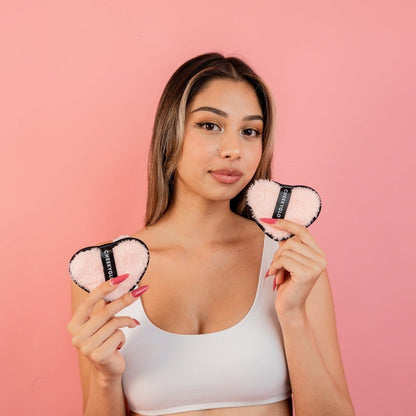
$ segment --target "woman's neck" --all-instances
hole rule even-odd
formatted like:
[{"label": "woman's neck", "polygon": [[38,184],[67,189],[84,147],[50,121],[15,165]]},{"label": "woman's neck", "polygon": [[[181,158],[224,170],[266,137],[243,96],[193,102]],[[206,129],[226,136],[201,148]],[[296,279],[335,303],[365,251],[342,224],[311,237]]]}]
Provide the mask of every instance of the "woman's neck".
[{"label": "woman's neck", "polygon": [[193,247],[211,244],[217,244],[226,243],[235,239],[236,235],[241,225],[243,218],[231,211],[229,205],[229,201],[202,201],[190,203],[185,203],[177,199],[172,202],[168,210],[157,223],[157,227],[168,234],[180,244],[184,246],[189,246]]}]

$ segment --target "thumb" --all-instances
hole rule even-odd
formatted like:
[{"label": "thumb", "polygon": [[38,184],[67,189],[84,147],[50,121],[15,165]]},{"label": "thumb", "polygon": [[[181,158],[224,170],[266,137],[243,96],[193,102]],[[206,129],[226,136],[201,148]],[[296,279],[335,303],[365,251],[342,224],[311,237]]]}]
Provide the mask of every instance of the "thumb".
[{"label": "thumb", "polygon": [[285,279],[285,270],[284,268],[280,268],[277,272],[275,276],[274,285],[274,289],[280,285],[280,284],[284,283]]}]

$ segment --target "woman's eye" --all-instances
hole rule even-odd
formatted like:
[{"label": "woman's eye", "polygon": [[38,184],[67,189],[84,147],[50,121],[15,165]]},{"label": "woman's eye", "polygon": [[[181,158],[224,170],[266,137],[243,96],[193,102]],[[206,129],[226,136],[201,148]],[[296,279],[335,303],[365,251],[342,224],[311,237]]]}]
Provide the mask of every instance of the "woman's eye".
[{"label": "woman's eye", "polygon": [[[196,123],[196,125],[206,130],[211,131],[221,131],[220,127],[216,124],[212,122],[199,122],[201,123]],[[261,136],[262,133],[253,128],[250,128],[243,130],[243,134],[249,137],[256,137]]]},{"label": "woman's eye", "polygon": [[218,127],[215,123],[207,122],[203,122],[199,123],[196,123],[197,125],[201,127],[206,126],[206,128],[205,129],[210,131],[214,130],[215,125],[217,127]]},{"label": "woman's eye", "polygon": [[256,137],[262,134],[258,131],[254,129],[250,128],[245,130],[244,131],[244,132],[248,132],[248,134],[247,135],[251,137]]}]

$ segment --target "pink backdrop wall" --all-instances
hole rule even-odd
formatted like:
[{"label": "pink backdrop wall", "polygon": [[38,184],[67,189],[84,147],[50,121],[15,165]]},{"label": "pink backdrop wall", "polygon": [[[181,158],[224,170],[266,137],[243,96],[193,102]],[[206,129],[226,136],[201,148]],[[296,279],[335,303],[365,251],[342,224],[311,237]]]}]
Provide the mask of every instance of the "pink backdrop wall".
[{"label": "pink backdrop wall", "polygon": [[99,2],[95,1],[2,1],[0,7],[1,257],[1,388],[0,415],[80,415],[81,403],[76,354],[65,328],[70,318],[70,282],[66,266],[71,255],[80,247],[134,232],[142,226],[146,194],[146,160],[156,106],[165,83],[176,68],[186,60],[202,52],[217,51],[245,58],[269,84],[277,101],[278,113],[274,178],[288,184],[306,184],[318,190],[324,202],[319,220],[309,228],[327,254],[329,273],[335,298],[339,336],[348,381],[357,415],[411,415],[415,409],[415,217],[414,213],[415,105],[414,2],[410,1],[226,1],[150,1]]}]

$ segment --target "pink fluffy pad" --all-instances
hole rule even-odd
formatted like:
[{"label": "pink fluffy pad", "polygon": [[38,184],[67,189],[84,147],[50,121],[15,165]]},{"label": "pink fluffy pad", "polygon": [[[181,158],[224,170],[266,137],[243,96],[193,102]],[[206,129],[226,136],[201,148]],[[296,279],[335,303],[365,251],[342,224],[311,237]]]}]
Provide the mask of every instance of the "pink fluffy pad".
[{"label": "pink fluffy pad", "polygon": [[[109,301],[113,301],[137,286],[146,271],[149,261],[149,251],[145,243],[138,239],[128,237],[114,242],[112,248],[115,264],[117,271],[117,275],[121,275],[129,273],[129,277],[124,281],[118,285],[118,287],[102,299]],[[69,270],[71,278],[78,286],[89,292],[97,287],[105,281],[104,269],[102,264],[100,247],[105,245],[100,246],[93,246],[84,248],[76,252],[71,259],[69,265]]]},{"label": "pink fluffy pad", "polygon": [[275,240],[280,241],[287,239],[294,235],[284,230],[278,230],[271,225],[266,224],[260,221],[260,218],[272,218],[280,192],[283,186],[291,188],[290,197],[286,212],[283,218],[303,225],[307,227],[315,221],[319,214],[321,209],[321,199],[318,193],[312,188],[302,185],[286,185],[267,179],[258,179],[249,188],[247,192],[247,203],[251,210],[253,218],[266,234]]}]

